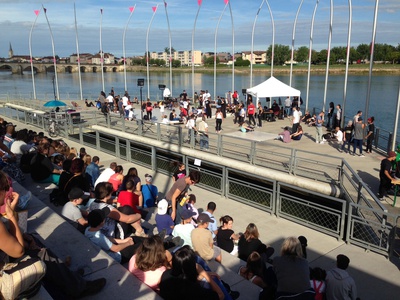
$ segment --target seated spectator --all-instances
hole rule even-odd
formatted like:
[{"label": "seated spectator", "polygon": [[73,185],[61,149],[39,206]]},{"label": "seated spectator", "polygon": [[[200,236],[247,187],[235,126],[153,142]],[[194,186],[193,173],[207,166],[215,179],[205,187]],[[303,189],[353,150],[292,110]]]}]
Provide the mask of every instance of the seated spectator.
[{"label": "seated spectator", "polygon": [[191,236],[192,244],[194,249],[201,258],[207,261],[213,259],[220,263],[221,263],[222,259],[221,250],[218,246],[214,246],[211,232],[207,229],[210,222],[215,222],[207,215],[209,214],[201,213],[197,219],[198,227],[193,230]]},{"label": "seated spectator", "polygon": [[266,288],[267,286],[263,279],[263,271],[264,267],[263,265],[264,263],[259,253],[255,251],[253,251],[249,256],[247,260],[246,266],[241,266],[239,269],[239,275],[253,283],[262,288]]},{"label": "seated spectator", "polygon": [[[163,299],[168,300],[184,299],[201,300],[207,299],[208,300],[220,300],[224,299],[224,295],[222,291],[207,272],[203,268],[196,264],[196,255],[190,247],[184,246],[175,252],[172,258],[172,268],[164,272],[161,278],[160,287],[160,294]],[[211,287],[211,289],[203,288],[200,282],[203,278]]]},{"label": "seated spectator", "polygon": [[222,249],[226,251],[232,255],[236,255],[238,251],[238,246],[234,245],[234,241],[238,241],[240,237],[239,235],[234,233],[232,229],[233,223],[233,218],[228,215],[224,216],[220,218],[221,227],[219,227],[216,237],[217,245]]},{"label": "seated spectator", "polygon": [[157,292],[158,292],[162,274],[171,266],[172,256],[170,252],[164,248],[163,242],[160,236],[155,235],[155,236],[144,239],[140,246],[130,260],[128,270],[141,281]]},{"label": "seated spectator", "polygon": [[194,212],[186,209],[182,209],[180,212],[181,219],[181,223],[176,225],[175,226],[171,234],[175,237],[180,237],[184,242],[183,246],[184,245],[188,245],[192,248],[191,234],[192,232],[195,228],[193,224],[191,222],[194,215]]},{"label": "seated spectator", "polygon": [[110,177],[108,181],[108,182],[112,184],[114,193],[118,191],[122,182],[124,178],[123,173],[123,167],[120,165],[118,165],[115,170],[115,173],[112,175]]},{"label": "seated spectator", "polygon": [[72,188],[77,187],[81,188],[85,192],[90,192],[90,185],[89,181],[86,177],[84,171],[84,163],[82,159],[78,158],[72,160],[69,174],[64,172],[60,178],[59,185],[59,190],[64,192],[66,196],[70,192]]},{"label": "seated spectator", "polygon": [[83,159],[86,154],[87,156],[86,149],[83,147],[81,147],[79,153],[79,158]]},{"label": "seated spectator", "polygon": [[160,123],[165,124],[169,124],[170,122],[170,121],[167,115],[163,115],[162,118],[162,122]]},{"label": "seated spectator", "polygon": [[117,166],[117,163],[115,162],[111,162],[109,168],[107,168],[100,174],[98,178],[95,182],[94,187],[96,187],[98,183],[103,182],[108,182],[109,178],[115,173],[115,170]]},{"label": "seated spectator", "polygon": [[141,185],[141,190],[143,198],[143,207],[146,208],[154,207],[156,205],[158,197],[158,188],[154,185],[153,184],[153,178],[150,174],[145,174],[145,185]]},{"label": "seated spectator", "polygon": [[99,166],[100,160],[98,156],[93,156],[91,163],[86,167],[85,172],[87,177],[90,182],[92,188],[93,187],[94,188],[96,182],[100,175],[100,170]]},{"label": "seated spectator", "polygon": [[246,262],[250,254],[254,251],[258,252],[259,254],[263,256],[264,261],[267,261],[271,257],[274,252],[274,248],[264,245],[259,239],[259,234],[258,229],[254,223],[250,223],[247,227],[245,233],[239,238],[238,247],[238,257]]},{"label": "seated spectator", "polygon": [[89,227],[85,231],[85,236],[89,238],[92,242],[98,246],[103,250],[115,260],[120,263],[124,263],[128,262],[135,252],[136,248],[132,247],[134,245],[134,241],[131,236],[124,239],[119,239],[107,236],[103,234],[101,230],[104,226],[106,217],[104,211],[99,209],[94,209],[89,213],[88,218],[88,223]]},{"label": "seated spectator", "polygon": [[62,171],[55,168],[54,167],[51,161],[47,156],[49,149],[50,145],[46,143],[47,144],[40,144],[38,147],[38,151],[33,157],[30,164],[31,174],[32,179],[36,182],[45,183],[53,183],[58,185]]},{"label": "seated spectator", "polygon": [[88,224],[86,219],[87,215],[87,211],[79,209],[78,205],[83,205],[84,200],[88,200],[90,195],[79,188],[75,187],[68,193],[68,197],[69,201],[64,205],[61,213],[68,221],[72,225],[76,228],[83,233],[85,228]]},{"label": "seated spectator", "polygon": [[168,207],[168,203],[167,200],[163,199],[158,203],[158,211],[155,218],[157,228],[159,233],[160,233],[165,230],[166,231],[166,235],[171,235],[174,228],[174,223],[170,215],[167,214]]},{"label": "seated spectator", "polygon": [[295,140],[299,140],[301,139],[303,134],[303,130],[301,125],[299,125],[296,132],[290,135],[291,139]]},{"label": "seated spectator", "polygon": [[284,131],[278,134],[278,136],[273,140],[280,140],[284,142],[285,143],[289,143],[291,140],[291,134],[289,130],[289,128],[287,125],[284,129]]},{"label": "seated spectator", "polygon": [[185,206],[186,209],[194,213],[194,214],[191,219],[191,223],[193,226],[197,226],[197,218],[199,214],[198,209],[194,206],[196,202],[196,196],[193,194],[189,194],[188,197],[188,201],[186,205]]},{"label": "seated spectator", "polygon": [[16,162],[18,166],[19,166],[22,155],[23,155],[29,152],[30,147],[26,142],[28,138],[27,131],[25,130],[21,130],[16,133],[16,137],[10,148],[10,150],[16,157]]},{"label": "seated spectator", "polygon": [[308,125],[311,121],[312,117],[309,111],[308,110],[304,113],[306,114],[301,118],[301,122],[303,122]]},{"label": "seated spectator", "polygon": [[89,211],[96,209],[104,210],[106,218],[105,224],[102,228],[102,233],[108,237],[117,237],[122,239],[125,237],[130,235],[132,227],[135,229],[135,236],[146,237],[146,235],[141,225],[141,214],[135,214],[132,208],[127,206],[124,206],[117,209],[112,205],[112,185],[107,182],[100,182],[95,189],[95,196],[96,200],[90,204]]},{"label": "seated spectator", "polygon": [[209,202],[207,205],[207,209],[204,213],[208,215],[213,222],[209,222],[208,226],[208,230],[212,233],[213,240],[215,240],[216,234],[218,233],[218,229],[216,220],[213,214],[214,214],[215,210],[216,210],[216,206],[215,202]]},{"label": "seated spectator", "polygon": [[310,274],[308,262],[304,259],[300,242],[297,237],[288,237],[282,244],[280,256],[274,258],[273,265],[277,280],[277,290],[276,297],[303,294],[303,299],[314,299],[315,295],[314,291],[310,287]]},{"label": "seated spectator", "polygon": [[85,99],[85,103],[86,107],[94,107],[94,105],[92,101],[88,102],[88,99]]},{"label": "seated spectator", "polygon": [[7,123],[5,129],[6,127],[6,131],[2,139],[3,144],[9,149],[11,149],[11,147],[14,141],[15,141],[14,136],[15,138],[15,125],[14,127],[13,123]]},{"label": "seated spectator", "polygon": [[339,146],[341,147],[343,144],[343,133],[340,129],[340,127],[336,127],[335,130],[334,137],[335,137],[337,141]]},{"label": "seated spectator", "polygon": [[118,195],[118,199],[117,201],[120,207],[127,205],[128,206],[132,208],[135,213],[141,213],[139,209],[138,210],[138,206],[142,206],[141,203],[143,202],[142,197],[142,193],[139,191],[134,190],[134,184],[132,180],[129,180],[126,184],[126,191],[121,191]]},{"label": "seated spectator", "polygon": [[138,177],[138,172],[136,168],[132,167],[133,168],[130,168],[125,176],[119,189],[119,191],[127,190],[126,189],[126,183],[128,180],[132,180],[134,182],[135,190],[141,191],[141,180],[139,176]]},{"label": "seated spectator", "polygon": [[354,280],[347,271],[350,261],[348,257],[342,254],[338,254],[336,262],[336,268],[333,269],[327,272],[326,279],[326,295],[327,299],[357,299],[357,290],[356,285]]}]

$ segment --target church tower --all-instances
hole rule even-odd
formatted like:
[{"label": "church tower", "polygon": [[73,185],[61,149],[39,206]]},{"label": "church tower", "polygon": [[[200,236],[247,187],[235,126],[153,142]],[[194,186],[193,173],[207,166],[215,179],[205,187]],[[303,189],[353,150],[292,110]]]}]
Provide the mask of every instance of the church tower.
[{"label": "church tower", "polygon": [[11,44],[10,42],[9,45],[9,50],[8,54],[9,58],[12,58],[14,56],[13,51]]}]

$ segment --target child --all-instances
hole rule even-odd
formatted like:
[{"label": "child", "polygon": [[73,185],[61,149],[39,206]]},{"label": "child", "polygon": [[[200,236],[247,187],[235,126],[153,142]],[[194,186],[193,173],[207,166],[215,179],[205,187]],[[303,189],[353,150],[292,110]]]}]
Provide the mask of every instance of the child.
[{"label": "child", "polygon": [[119,239],[110,237],[106,237],[100,230],[104,225],[105,215],[103,211],[99,209],[95,209],[89,213],[88,218],[88,223],[89,227],[85,231],[85,236],[89,238],[92,242],[98,246],[108,254],[115,260],[120,263],[128,262],[133,255],[135,251],[136,247],[133,247],[134,243],[132,236],[124,239]]},{"label": "child", "polygon": [[164,230],[166,231],[166,235],[171,235],[172,231],[174,227],[174,223],[170,215],[167,214],[168,204],[167,200],[163,199],[158,203],[158,212],[156,215],[155,219],[158,231],[160,233]]},{"label": "child", "polygon": [[188,201],[185,207],[188,210],[194,213],[194,214],[192,217],[191,223],[193,226],[197,226],[197,222],[196,222],[198,215],[199,215],[198,210],[194,205],[196,202],[196,197],[194,194],[190,194],[188,197]]},{"label": "child", "polygon": [[135,213],[141,213],[137,207],[138,206],[142,206],[143,198],[142,199],[142,194],[140,191],[134,190],[134,183],[132,180],[128,180],[126,184],[126,191],[122,191],[118,194],[118,198],[117,202],[119,207],[125,206],[129,206],[133,209]]},{"label": "child", "polygon": [[324,294],[325,296],[326,286],[325,281],[326,273],[325,271],[318,267],[315,268],[310,270],[310,282],[311,286],[315,291],[315,299],[317,300],[321,300],[325,299]]}]

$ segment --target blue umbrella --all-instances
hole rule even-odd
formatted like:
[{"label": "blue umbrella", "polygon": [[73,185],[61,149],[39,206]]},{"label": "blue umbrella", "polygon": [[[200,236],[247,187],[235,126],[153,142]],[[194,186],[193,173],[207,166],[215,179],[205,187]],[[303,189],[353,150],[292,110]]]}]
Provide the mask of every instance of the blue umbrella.
[{"label": "blue umbrella", "polygon": [[47,102],[42,106],[47,107],[52,107],[67,106],[67,104],[61,101],[57,100],[52,100]]}]

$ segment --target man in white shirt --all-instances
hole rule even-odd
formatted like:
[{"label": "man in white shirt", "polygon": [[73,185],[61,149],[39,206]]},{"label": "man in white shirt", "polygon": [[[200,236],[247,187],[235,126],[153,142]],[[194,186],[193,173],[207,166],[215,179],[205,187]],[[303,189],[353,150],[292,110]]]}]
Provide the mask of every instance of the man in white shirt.
[{"label": "man in white shirt", "polygon": [[293,111],[292,128],[292,134],[297,132],[298,127],[300,122],[300,108],[296,107],[293,107]]},{"label": "man in white shirt", "polygon": [[186,209],[182,209],[180,213],[181,217],[181,224],[177,224],[174,228],[172,234],[175,237],[180,237],[184,242],[183,246],[187,245],[193,248],[191,238],[191,233],[195,228],[193,224],[191,224],[192,217],[196,214],[195,213]]},{"label": "man in white shirt", "polygon": [[110,167],[105,169],[100,175],[96,181],[94,186],[95,188],[97,184],[101,182],[108,182],[109,178],[114,174],[115,174],[115,170],[117,166],[117,164],[116,162],[112,162],[110,165]]},{"label": "man in white shirt", "polygon": [[291,108],[292,102],[289,96],[285,99],[284,103],[285,109],[285,111],[288,118],[290,115]]},{"label": "man in white shirt", "polygon": [[114,109],[114,98],[110,92],[108,96],[106,99],[109,105],[111,111],[115,110]]}]

